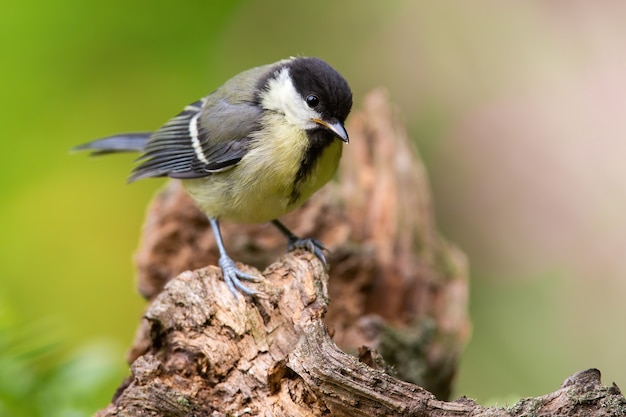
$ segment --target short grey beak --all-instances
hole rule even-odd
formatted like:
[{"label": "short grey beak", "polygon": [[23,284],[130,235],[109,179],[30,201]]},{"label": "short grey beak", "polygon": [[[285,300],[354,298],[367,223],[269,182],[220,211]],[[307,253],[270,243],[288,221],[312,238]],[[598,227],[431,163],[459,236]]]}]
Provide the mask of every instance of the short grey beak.
[{"label": "short grey beak", "polygon": [[329,130],[345,143],[349,142],[348,134],[344,127],[342,123],[337,121],[333,122],[329,122],[324,120],[315,118],[316,119],[312,119],[314,122],[328,129]]}]

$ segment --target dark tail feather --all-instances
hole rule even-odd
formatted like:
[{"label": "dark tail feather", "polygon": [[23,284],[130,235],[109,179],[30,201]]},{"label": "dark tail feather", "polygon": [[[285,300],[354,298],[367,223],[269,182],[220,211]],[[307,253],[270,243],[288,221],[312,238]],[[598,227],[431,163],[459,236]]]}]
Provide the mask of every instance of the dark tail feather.
[{"label": "dark tail feather", "polygon": [[92,151],[91,155],[96,156],[121,152],[141,152],[144,148],[151,134],[149,131],[144,133],[132,133],[115,135],[99,139],[72,148],[73,151]]}]

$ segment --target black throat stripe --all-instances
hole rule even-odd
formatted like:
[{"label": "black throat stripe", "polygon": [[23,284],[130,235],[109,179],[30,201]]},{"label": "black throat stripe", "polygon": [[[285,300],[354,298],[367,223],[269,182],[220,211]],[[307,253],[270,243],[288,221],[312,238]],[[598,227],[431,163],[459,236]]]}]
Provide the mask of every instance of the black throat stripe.
[{"label": "black throat stripe", "polygon": [[318,129],[310,130],[306,132],[309,142],[308,146],[303,156],[298,170],[295,177],[290,197],[290,203],[295,203],[300,197],[301,193],[300,189],[315,167],[324,150],[336,139],[334,135],[326,130],[320,128]]}]

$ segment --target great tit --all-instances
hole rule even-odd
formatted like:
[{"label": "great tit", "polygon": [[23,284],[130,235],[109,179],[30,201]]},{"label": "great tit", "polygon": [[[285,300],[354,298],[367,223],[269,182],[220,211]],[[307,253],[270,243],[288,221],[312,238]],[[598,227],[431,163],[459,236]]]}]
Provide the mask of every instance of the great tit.
[{"label": "great tit", "polygon": [[334,176],[342,151],[342,143],[349,143],[344,123],[352,107],[352,92],[346,80],[333,68],[321,59],[309,57],[295,57],[245,71],[235,76],[209,95],[193,103],[154,132],[120,134],[103,138],[78,146],[75,150],[90,150],[95,155],[133,151],[141,153],[128,182],[144,178],[166,176],[182,180],[185,189],[208,218],[216,239],[223,278],[233,294],[237,296],[237,290],[252,296],[262,294],[243,285],[242,280],[257,282],[258,278],[239,269],[227,254],[219,227],[219,219],[242,223],[261,223],[271,221],[288,239],[288,250],[303,248],[313,252],[325,265],[324,246],[317,240],[299,238],[276,219],[299,206]]}]

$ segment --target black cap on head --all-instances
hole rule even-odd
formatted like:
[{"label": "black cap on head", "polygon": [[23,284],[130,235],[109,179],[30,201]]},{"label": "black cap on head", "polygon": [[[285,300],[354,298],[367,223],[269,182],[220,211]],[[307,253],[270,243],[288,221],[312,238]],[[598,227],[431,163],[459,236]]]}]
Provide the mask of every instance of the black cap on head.
[{"label": "black cap on head", "polygon": [[334,119],[342,123],[345,121],[352,107],[352,92],[346,80],[333,68],[328,64],[319,58],[306,57],[296,58],[286,64],[289,69],[293,83],[296,89],[305,101],[310,96],[316,96],[319,102],[314,109],[325,118]]}]

